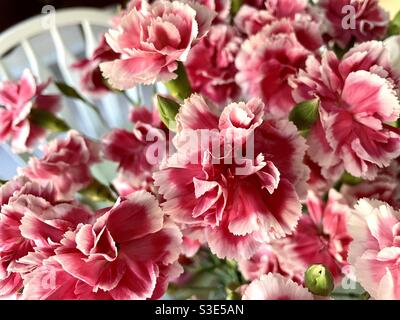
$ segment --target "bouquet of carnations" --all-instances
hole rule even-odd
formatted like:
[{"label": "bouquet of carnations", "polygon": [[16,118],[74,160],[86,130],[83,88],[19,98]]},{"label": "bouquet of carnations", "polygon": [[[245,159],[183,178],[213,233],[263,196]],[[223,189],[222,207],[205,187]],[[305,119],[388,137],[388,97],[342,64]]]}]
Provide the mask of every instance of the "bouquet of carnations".
[{"label": "bouquet of carnations", "polygon": [[[45,93],[50,81],[40,84],[28,69],[19,80],[0,83],[0,141],[10,143],[13,152],[24,155],[27,161],[14,178],[0,183],[0,295],[28,299],[158,299],[166,296],[177,299],[400,299],[400,101],[400,14],[392,19],[376,0],[204,0],[198,1],[132,0],[116,14],[93,55],[70,66],[81,73],[81,86],[77,89],[58,82],[59,95]],[[153,106],[132,100],[129,128],[110,128],[104,136],[94,139],[79,132],[59,114],[62,96],[81,100],[94,110],[98,107],[82,97],[125,93],[134,87],[155,84],[165,89],[162,93],[154,92]],[[93,170],[106,163],[115,163],[112,180],[98,179]]]}]

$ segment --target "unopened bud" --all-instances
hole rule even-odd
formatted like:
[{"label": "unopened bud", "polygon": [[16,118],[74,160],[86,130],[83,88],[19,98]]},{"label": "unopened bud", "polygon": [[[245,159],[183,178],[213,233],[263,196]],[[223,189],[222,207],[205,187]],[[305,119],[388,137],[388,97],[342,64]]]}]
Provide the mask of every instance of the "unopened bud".
[{"label": "unopened bud", "polygon": [[157,98],[157,102],[160,118],[162,122],[166,125],[169,130],[175,131],[176,129],[176,123],[175,118],[178,113],[180,106],[178,103],[171,99],[158,95]]},{"label": "unopened bud", "polygon": [[316,264],[311,266],[306,270],[304,280],[306,286],[310,292],[316,295],[323,296],[329,296],[332,291],[333,291],[334,287],[334,280],[332,275],[330,271],[324,265],[320,264]]}]

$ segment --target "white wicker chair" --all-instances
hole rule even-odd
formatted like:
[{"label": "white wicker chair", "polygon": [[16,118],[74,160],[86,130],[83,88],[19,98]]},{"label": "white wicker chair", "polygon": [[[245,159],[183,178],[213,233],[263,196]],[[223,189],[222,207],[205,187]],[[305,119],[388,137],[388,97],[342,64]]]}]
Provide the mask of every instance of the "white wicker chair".
[{"label": "white wicker chair", "polygon": [[[6,31],[0,35],[0,80],[19,78],[25,68],[30,68],[41,82],[51,77],[57,81],[61,81],[75,88],[79,88],[79,73],[69,66],[79,58],[91,55],[96,47],[101,34],[107,30],[109,21],[113,14],[113,10],[86,8],[63,9],[55,11],[49,6],[45,6],[42,15],[24,21]],[[70,126],[91,137],[97,138],[112,127],[128,127],[127,115],[129,104],[126,98],[121,95],[109,94],[94,102],[107,122],[104,126],[97,114],[79,101],[68,99],[63,100],[63,110],[60,115]],[[24,165],[24,160],[11,152],[10,147],[3,143],[0,147],[0,179],[8,179],[15,175],[16,167]],[[151,105],[151,95],[154,91],[154,87],[138,87],[128,92],[129,96],[135,100],[139,98],[147,105]],[[49,92],[58,92],[54,85],[48,88]],[[91,96],[86,99],[92,100]]]}]

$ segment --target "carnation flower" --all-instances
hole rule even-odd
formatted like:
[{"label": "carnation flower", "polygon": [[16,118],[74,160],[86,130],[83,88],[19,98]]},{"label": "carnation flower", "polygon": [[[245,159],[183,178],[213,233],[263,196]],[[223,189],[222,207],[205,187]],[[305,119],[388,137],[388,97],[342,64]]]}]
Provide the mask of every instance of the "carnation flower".
[{"label": "carnation flower", "polygon": [[93,95],[99,95],[104,94],[110,92],[110,88],[106,84],[102,75],[99,65],[104,62],[111,61],[117,59],[121,56],[114,52],[107,43],[104,35],[101,39],[100,43],[90,58],[86,58],[78,61],[71,66],[81,72],[81,78],[80,85],[83,90]]},{"label": "carnation flower", "polygon": [[93,180],[90,170],[91,165],[99,161],[99,145],[96,143],[84,137],[75,131],[70,131],[65,139],[60,139],[54,140],[44,147],[44,156],[40,159],[32,157],[29,161],[27,167],[20,169],[20,173],[39,183],[45,185],[51,182],[57,193],[57,199],[62,200],[71,200],[76,192],[88,186]]},{"label": "carnation flower", "polygon": [[400,105],[394,86],[398,78],[396,72],[392,70],[387,52],[383,44],[379,42],[368,42],[351,49],[340,62],[335,54],[329,51],[323,55],[321,61],[311,55],[307,61],[306,71],[301,71],[295,82],[294,99],[298,102],[315,98],[320,99],[319,118],[311,129],[309,137],[309,154],[312,160],[318,163],[323,169],[322,173],[326,177],[337,179],[342,173],[344,169],[354,176],[372,180],[376,177],[378,169],[389,166],[391,161],[400,155],[400,144],[399,135],[387,123],[397,120],[400,114]]},{"label": "carnation flower", "polygon": [[[166,201],[163,205],[164,210],[176,221],[185,225],[200,226],[205,229],[206,239],[213,253],[220,257],[247,259],[256,251],[260,244],[292,233],[301,214],[301,207],[298,194],[303,195],[308,174],[308,170],[302,161],[306,147],[294,126],[286,121],[264,121],[262,117],[264,105],[257,98],[246,103],[234,103],[227,106],[219,117],[214,114],[211,107],[199,95],[192,95],[181,108],[176,118],[179,130],[176,141],[177,152],[169,158],[154,175],[156,185]],[[250,154],[242,155],[248,143],[254,150],[254,158]],[[203,134],[207,139],[193,142]],[[250,138],[254,138],[253,146]]]},{"label": "carnation flower", "polygon": [[32,109],[42,110],[53,113],[59,110],[59,97],[55,95],[47,95],[43,94],[50,81],[40,84],[37,83],[30,70],[26,69],[19,81],[5,81],[0,84],[0,121],[1,125],[0,132],[0,142],[10,139],[12,147],[14,152],[19,153],[29,151],[39,139],[45,136],[45,130],[32,122],[29,118]]},{"label": "carnation flower", "polygon": [[333,189],[331,189],[326,204],[321,200],[310,190],[306,203],[308,211],[308,215],[303,215],[300,220],[293,236],[290,237],[291,244],[289,244],[290,250],[297,255],[296,260],[303,265],[303,273],[311,264],[323,264],[328,268],[337,281],[341,279],[342,273],[342,268],[348,265],[347,260],[348,249],[351,239],[347,231],[346,223],[350,212],[349,208],[341,195]]},{"label": "carnation flower", "polygon": [[160,162],[164,158],[167,151],[167,135],[165,126],[161,122],[158,113],[148,111],[145,107],[134,109],[130,116],[132,122],[134,122],[134,128],[132,132],[124,129],[115,129],[104,136],[102,140],[104,155],[106,159],[119,163],[119,177],[113,182],[122,195],[126,195],[136,190],[144,189],[150,191],[152,190],[152,175],[154,171],[158,169]]},{"label": "carnation flower", "polygon": [[[191,51],[185,65],[193,90],[202,94],[216,103],[221,104],[234,100],[239,96],[240,92],[239,86],[235,83],[235,76],[237,72],[235,65],[235,59],[240,47],[241,39],[234,28],[230,26],[221,24],[211,27],[209,34],[201,40]],[[207,65],[203,62],[207,60]]]},{"label": "carnation flower", "polygon": [[35,285],[44,274],[43,269],[37,269],[25,284],[28,290],[24,294],[26,298],[38,298],[63,297],[64,286],[71,284],[72,288],[69,293],[73,299],[79,299],[96,298],[95,293],[102,293],[107,298],[122,300],[159,298],[163,295],[170,280],[180,275],[181,269],[176,262],[179,256],[182,237],[181,233],[175,225],[164,220],[163,214],[155,198],[150,194],[144,191],[139,191],[126,198],[119,199],[115,205],[108,210],[102,210],[102,214],[94,224],[82,224],[74,231],[67,232],[61,242],[62,246],[56,249],[56,255],[51,258],[50,263],[58,263],[60,267],[55,266],[56,270],[65,278],[67,283],[57,282],[54,288],[45,289]]},{"label": "carnation flower", "polygon": [[256,280],[249,284],[245,290],[243,295],[242,300],[314,300],[313,295],[305,288],[289,279],[279,274],[269,273],[265,275],[262,275],[259,280]]},{"label": "carnation flower", "polygon": [[268,26],[256,35],[250,37],[242,46],[236,60],[236,66],[239,72],[236,77],[237,82],[248,96],[253,97],[261,97],[268,109],[269,113],[276,117],[286,117],[295,104],[291,94],[292,89],[289,83],[290,78],[296,75],[299,70],[304,67],[307,57],[312,53],[303,46],[299,41],[291,25],[287,23],[284,27],[278,21],[279,25]]},{"label": "carnation flower", "polygon": [[175,71],[178,65],[177,61],[185,61],[191,47],[202,37],[206,34],[215,15],[210,10],[200,4],[175,1],[158,0],[153,3],[139,8],[134,6],[131,10],[121,17],[118,25],[109,31],[106,35],[106,39],[111,48],[117,53],[121,54],[121,58],[109,62],[105,62],[100,65],[103,74],[108,80],[111,85],[117,89],[129,89],[138,84],[150,84],[159,81],[166,81],[176,78]]},{"label": "carnation flower", "polygon": [[354,268],[356,279],[374,299],[400,300],[400,295],[399,279],[400,273],[399,265],[400,253],[400,212],[395,210],[387,204],[381,201],[363,198],[357,204],[348,224],[349,232],[353,239],[349,252],[349,261]]},{"label": "carnation flower", "polygon": [[92,217],[91,212],[81,205],[73,203],[56,203],[56,195],[51,185],[41,187],[37,183],[29,181],[26,177],[19,177],[5,184],[0,190],[1,198],[0,221],[0,295],[11,295],[21,289],[24,275],[41,265],[42,260],[54,254],[54,250],[59,244],[65,232],[69,230],[74,230],[79,223],[90,222]]},{"label": "carnation flower", "polygon": [[372,40],[380,40],[385,36],[389,22],[390,16],[379,4],[378,0],[319,0],[319,6],[326,11],[324,12],[329,22],[329,28],[328,33],[342,48],[346,48],[352,41],[360,42]]},{"label": "carnation flower", "polygon": [[292,259],[296,257],[285,256],[285,251],[286,249],[283,244],[286,238],[274,241],[268,244],[262,244],[253,256],[248,259],[238,261],[238,267],[244,278],[251,281],[259,279],[262,275],[270,273],[278,273],[295,281],[301,283],[305,272],[297,272],[296,267],[291,264],[299,263]]}]

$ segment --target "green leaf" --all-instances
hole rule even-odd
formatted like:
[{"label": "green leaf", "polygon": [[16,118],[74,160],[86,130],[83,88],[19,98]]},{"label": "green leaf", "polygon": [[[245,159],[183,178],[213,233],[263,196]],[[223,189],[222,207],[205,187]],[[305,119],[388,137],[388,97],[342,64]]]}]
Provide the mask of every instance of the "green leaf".
[{"label": "green leaf", "polygon": [[57,117],[52,113],[42,109],[34,108],[30,111],[29,117],[30,121],[36,125],[42,128],[49,130],[53,132],[64,132],[69,130],[70,128],[63,120]]},{"label": "green leaf", "polygon": [[166,83],[165,84],[171,95],[176,98],[179,99],[183,100],[189,97],[192,91],[190,83],[184,66],[182,62],[178,62],[178,67],[176,71],[177,77],[176,79],[171,80]]},{"label": "green leaf", "polygon": [[180,107],[178,103],[171,99],[169,99],[160,95],[157,95],[158,106],[158,110],[160,115],[160,118],[165,125],[166,125],[169,130],[175,131],[176,129],[176,123],[175,119],[177,114],[178,114]]},{"label": "green leaf", "polygon": [[399,35],[400,33],[400,11],[399,11],[390,23],[389,26],[388,32],[388,36]]},{"label": "green leaf", "polygon": [[319,101],[317,98],[312,100],[305,101],[296,105],[289,115],[289,119],[295,124],[300,131],[308,133],[308,131],[318,118]]},{"label": "green leaf", "polygon": [[86,100],[72,87],[64,83],[60,82],[55,82],[55,84],[61,93],[66,96],[70,98],[82,100],[82,101],[86,102]]}]

